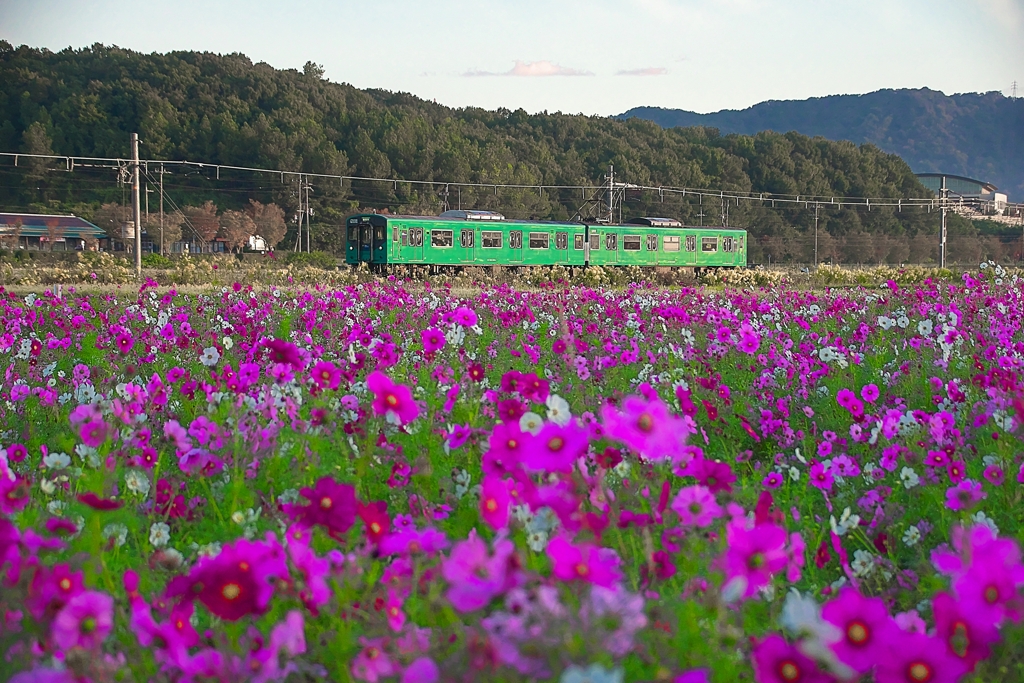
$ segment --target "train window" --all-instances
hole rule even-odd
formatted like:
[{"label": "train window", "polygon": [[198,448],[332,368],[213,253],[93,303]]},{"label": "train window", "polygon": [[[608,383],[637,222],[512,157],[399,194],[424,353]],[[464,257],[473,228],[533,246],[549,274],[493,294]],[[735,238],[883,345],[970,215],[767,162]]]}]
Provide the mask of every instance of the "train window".
[{"label": "train window", "polygon": [[733,252],[733,238],[728,236],[722,238],[722,250],[725,252]]},{"label": "train window", "polygon": [[707,252],[718,252],[718,237],[701,237],[701,251],[706,253]]},{"label": "train window", "polygon": [[363,226],[361,232],[361,240],[364,245],[369,245],[371,237],[371,228],[368,226]]},{"label": "train window", "polygon": [[399,230],[397,227],[393,227],[392,234],[392,238],[393,242],[398,242],[399,238]]},{"label": "train window", "polygon": [[584,234],[574,234],[574,249],[579,250],[584,250]]},{"label": "train window", "polygon": [[383,242],[386,238],[386,234],[384,226],[379,226],[375,228],[375,232],[374,239],[379,242]]},{"label": "train window", "polygon": [[460,230],[460,245],[464,248],[473,248],[475,239],[475,234],[473,230]]},{"label": "train window", "polygon": [[610,251],[615,251],[617,248],[617,234],[606,234],[605,241],[606,249]]},{"label": "train window", "polygon": [[348,237],[349,241],[354,242],[358,240],[358,231],[359,233],[358,227],[353,226],[349,228],[349,232]]},{"label": "train window", "polygon": [[408,240],[408,233],[406,230],[402,230],[400,234],[401,238],[401,245],[404,246],[408,246],[409,241]]},{"label": "train window", "polygon": [[510,248],[515,249],[521,249],[523,245],[523,238],[522,231],[509,231],[509,243]]},{"label": "train window", "polygon": [[622,243],[623,250],[632,251],[641,251],[641,235],[624,235]]},{"label": "train window", "polygon": [[503,233],[496,231],[484,231],[481,233],[482,237],[482,248],[488,249],[501,248],[503,241]]},{"label": "train window", "polygon": [[663,236],[663,249],[667,252],[678,252],[680,249],[680,236]]},{"label": "train window", "polygon": [[529,235],[529,249],[549,249],[549,233],[537,233],[531,232]]},{"label": "train window", "polygon": [[590,250],[593,251],[599,250],[600,246],[600,238],[598,234],[592,233],[590,236]]},{"label": "train window", "polygon": [[564,232],[557,232],[555,236],[556,238],[556,248],[562,250],[568,249],[568,233]]},{"label": "train window", "polygon": [[431,247],[436,248],[445,248],[453,246],[453,230],[442,230],[434,229],[431,234]]},{"label": "train window", "polygon": [[657,235],[648,234],[646,237],[646,245],[648,251],[658,251],[658,240]]},{"label": "train window", "polygon": [[697,239],[695,235],[687,235],[685,243],[685,250],[688,252],[696,252],[696,239]]},{"label": "train window", "polygon": [[744,237],[737,238],[737,243],[736,250],[739,251],[743,251],[743,243],[744,239]]},{"label": "train window", "polygon": [[411,228],[409,232],[409,245],[415,247],[423,245],[423,228]]}]

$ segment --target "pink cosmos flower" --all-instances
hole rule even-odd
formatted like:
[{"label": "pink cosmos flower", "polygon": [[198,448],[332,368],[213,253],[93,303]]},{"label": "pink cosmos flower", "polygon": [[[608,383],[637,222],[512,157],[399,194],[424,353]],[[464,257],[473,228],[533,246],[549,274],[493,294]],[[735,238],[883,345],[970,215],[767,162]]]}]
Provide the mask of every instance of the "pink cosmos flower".
[{"label": "pink cosmos flower", "polygon": [[817,461],[813,461],[809,473],[809,480],[814,487],[827,491],[831,491],[834,483],[834,477],[830,468]]},{"label": "pink cosmos flower", "polygon": [[766,476],[762,482],[762,485],[767,489],[776,489],[780,487],[784,481],[784,478],[780,472],[772,471]]},{"label": "pink cosmos flower", "polygon": [[338,390],[342,376],[341,370],[329,361],[319,361],[313,367],[310,373],[310,377],[319,389]]},{"label": "pink cosmos flower", "polygon": [[376,415],[385,415],[388,421],[400,425],[408,424],[417,418],[420,410],[413,399],[411,388],[403,385],[396,384],[383,373],[374,370],[367,378],[367,386],[375,395],[372,407]]},{"label": "pink cosmos flower", "polygon": [[408,618],[402,608],[404,600],[392,590],[388,590],[388,598],[384,605],[384,612],[390,629],[396,633],[401,631]]},{"label": "pink cosmos flower", "polygon": [[411,527],[385,537],[378,546],[382,555],[390,555],[433,554],[445,549],[449,544],[445,534],[431,527],[427,527],[420,531]]},{"label": "pink cosmos flower", "polygon": [[611,551],[589,543],[573,544],[562,533],[550,541],[547,548],[547,553],[552,562],[552,574],[561,581],[578,580],[605,587],[611,587],[621,579],[621,574],[618,570],[618,557]]},{"label": "pink cosmos flower", "polygon": [[826,603],[822,609],[822,619],[836,626],[842,637],[830,646],[839,660],[859,673],[865,673],[883,657],[892,639],[898,637],[897,628],[881,598],[866,598],[857,590],[848,586],[841,589],[838,597]]},{"label": "pink cosmos flower", "polygon": [[446,340],[443,332],[435,328],[427,328],[421,332],[421,339],[423,347],[425,353],[432,353],[441,349],[445,346]]},{"label": "pink cosmos flower", "polygon": [[167,598],[177,598],[181,602],[198,599],[215,615],[226,620],[235,621],[249,614],[262,614],[267,610],[277,581],[289,579],[289,574],[283,550],[271,533],[267,542],[257,542],[241,539],[224,546],[218,556],[201,558],[188,575],[175,577],[168,585],[165,594]]},{"label": "pink cosmos flower", "polygon": [[116,347],[122,354],[126,354],[130,352],[134,345],[134,338],[128,333],[122,333],[117,335],[115,342]]},{"label": "pink cosmos flower", "polygon": [[877,683],[957,683],[967,670],[967,665],[959,658],[949,653],[941,641],[935,638],[916,633],[909,633],[895,630],[895,636],[890,638],[884,655],[876,661],[875,679]]},{"label": "pink cosmos flower", "polygon": [[112,630],[113,624],[113,598],[106,594],[95,591],[85,591],[71,598],[54,619],[51,629],[51,635],[56,645],[65,652],[77,647],[92,650],[98,647]]},{"label": "pink cosmos flower", "polygon": [[782,636],[773,634],[756,644],[752,653],[757,683],[832,683],[832,677],[819,670],[815,662],[784,640]]},{"label": "pink cosmos flower", "polygon": [[746,528],[746,518],[741,517],[727,524],[726,531],[727,550],[722,559],[726,575],[726,585],[733,584],[740,597],[745,598],[752,596],[761,588],[769,583],[773,575],[786,567],[789,560],[785,548],[787,533],[784,529],[771,522],[764,523],[753,528]]},{"label": "pink cosmos flower", "polygon": [[671,509],[679,515],[681,523],[686,526],[706,527],[712,524],[714,520],[722,515],[722,511],[714,496],[708,488],[700,485],[693,485],[680,490],[671,504]]},{"label": "pink cosmos flower", "polygon": [[990,483],[995,486],[1001,486],[1005,479],[1005,471],[999,465],[993,464],[986,467],[983,476]]},{"label": "pink cosmos flower", "polygon": [[440,674],[438,666],[428,657],[420,657],[412,662],[403,672],[400,681],[402,683],[435,683],[440,680]]},{"label": "pink cosmos flower", "polygon": [[268,352],[270,360],[273,364],[287,366],[295,371],[301,371],[304,366],[303,360],[298,348],[293,344],[287,341],[280,339],[263,340],[263,346]]},{"label": "pink cosmos flower", "polygon": [[511,499],[506,482],[502,477],[492,474],[485,474],[481,483],[480,510],[481,518],[490,526],[495,529],[502,529],[507,527],[508,523]]},{"label": "pink cosmos flower", "polygon": [[535,472],[552,472],[571,473],[573,463],[587,452],[589,441],[586,431],[577,425],[572,423],[563,426],[550,422],[545,424],[530,442],[530,447],[524,449],[521,462],[529,470]]},{"label": "pink cosmos flower", "polygon": [[685,444],[689,429],[681,419],[670,414],[666,405],[656,397],[648,401],[636,396],[629,396],[623,402],[621,411],[609,405],[604,406],[601,413],[605,434],[610,438],[626,444],[635,451],[650,460],[657,461],[673,458],[678,455]]},{"label": "pink cosmos flower", "polygon": [[751,355],[756,354],[760,346],[761,341],[759,335],[755,332],[751,326],[745,323],[740,327],[739,334],[739,339],[736,345],[738,349],[744,353]]},{"label": "pink cosmos flower", "polygon": [[973,669],[977,662],[988,657],[990,653],[990,645],[1000,640],[999,632],[995,624],[984,618],[980,618],[968,612],[949,593],[939,592],[933,599],[933,613],[935,621],[935,637],[945,642],[950,653],[962,659],[969,668]]},{"label": "pink cosmos flower", "polygon": [[982,490],[981,484],[968,479],[964,479],[955,486],[947,489],[946,494],[946,505],[950,510],[957,511],[970,508],[977,502],[983,499],[986,495]]},{"label": "pink cosmos flower", "polygon": [[343,538],[355,521],[358,503],[354,487],[345,483],[339,483],[332,478],[326,476],[320,478],[313,488],[305,487],[299,492],[311,502],[304,506],[289,504],[283,506],[284,512],[301,525],[308,528],[317,525],[324,527],[333,538]]},{"label": "pink cosmos flower", "polygon": [[393,676],[398,672],[398,666],[384,650],[388,640],[384,638],[376,638],[372,639],[360,636],[359,641],[363,648],[355,657],[351,665],[351,673],[355,679],[375,683],[379,680]]},{"label": "pink cosmos flower", "polygon": [[729,464],[723,462],[710,460],[703,458],[696,458],[683,469],[682,475],[696,478],[699,482],[713,493],[723,492],[732,492],[731,484],[736,480],[736,476]]},{"label": "pink cosmos flower", "polygon": [[880,395],[879,388],[874,384],[866,384],[861,390],[861,398],[868,403],[873,403],[878,400]]},{"label": "pink cosmos flower", "polygon": [[451,315],[451,321],[456,324],[466,327],[471,327],[477,324],[478,320],[477,314],[473,310],[466,307],[458,307]]},{"label": "pink cosmos flower", "polygon": [[455,545],[449,557],[442,563],[442,575],[449,584],[446,596],[456,610],[464,613],[482,609],[494,599],[519,584],[520,578],[514,544],[502,535],[494,542],[494,556],[489,554],[486,543],[478,537],[474,528],[465,540]]}]

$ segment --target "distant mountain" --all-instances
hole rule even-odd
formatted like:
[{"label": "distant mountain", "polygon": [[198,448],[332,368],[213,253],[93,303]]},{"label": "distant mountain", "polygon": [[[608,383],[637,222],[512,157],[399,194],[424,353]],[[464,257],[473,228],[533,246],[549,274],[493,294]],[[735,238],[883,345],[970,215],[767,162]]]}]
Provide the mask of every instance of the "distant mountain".
[{"label": "distant mountain", "polygon": [[948,95],[927,88],[917,89],[882,90],[862,95],[841,95],[790,101],[767,101],[743,110],[725,110],[708,114],[653,107],[636,107],[618,117],[647,119],[667,128],[701,126],[717,128],[723,134],[739,133],[749,135],[765,130],[780,132],[796,131],[805,135],[873,144],[887,152],[900,155],[916,173],[939,172],[966,176],[994,183],[1014,201],[1024,201],[1024,98],[1011,99],[997,93]]}]

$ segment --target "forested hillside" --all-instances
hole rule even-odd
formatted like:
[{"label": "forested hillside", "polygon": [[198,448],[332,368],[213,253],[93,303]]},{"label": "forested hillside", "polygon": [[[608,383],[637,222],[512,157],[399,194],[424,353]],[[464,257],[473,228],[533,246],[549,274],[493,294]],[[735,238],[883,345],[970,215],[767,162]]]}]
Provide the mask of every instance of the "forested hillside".
[{"label": "forested hillside", "polygon": [[968,176],[996,184],[1015,201],[1024,201],[1024,164],[1020,161],[1024,146],[1024,98],[1009,99],[997,92],[948,95],[925,88],[918,89],[883,90],[862,95],[840,95],[796,101],[767,101],[743,110],[728,110],[707,114],[652,107],[640,107],[627,111],[621,118],[635,117],[653,121],[664,127],[712,126],[724,133],[755,134],[761,131],[795,131],[807,135],[872,144],[903,157],[915,172],[941,172]]},{"label": "forested hillside", "polygon": [[[726,135],[704,128],[666,129],[647,121],[501,110],[451,109],[406,94],[356,88],[323,80],[319,67],[309,63],[304,71],[278,70],[240,55],[197,53],[142,54],[103,45],[55,53],[0,43],[0,150],[125,158],[130,131],[140,132],[143,157],[414,180],[535,185],[590,185],[599,182],[613,163],[617,179],[637,184],[825,196],[929,196],[903,160],[876,147],[789,134]],[[719,201],[652,193],[630,195],[623,215],[671,215],[692,224],[728,222],[753,232],[752,260],[811,260],[814,211],[809,209],[772,209],[770,204],[745,203],[723,207]],[[938,223],[934,212],[876,210],[820,210],[819,256],[845,262],[922,261],[934,256]],[[124,202],[127,192],[111,171],[23,161],[17,168],[3,160],[0,205],[5,210],[73,210],[88,216],[106,202]],[[313,181],[314,247],[338,249],[342,216],[358,207],[434,213],[441,208],[440,185]],[[290,218],[297,204],[295,183],[281,182],[280,176],[222,173],[218,180],[212,170],[166,175],[167,195],[178,205],[199,206],[210,199],[220,211],[245,207],[250,199],[282,205]],[[583,203],[579,191],[540,192],[535,189],[455,191],[447,196],[452,205],[501,210],[508,216],[565,219]],[[1004,249],[995,239],[977,237],[973,225],[953,220],[950,233],[967,261]]]}]

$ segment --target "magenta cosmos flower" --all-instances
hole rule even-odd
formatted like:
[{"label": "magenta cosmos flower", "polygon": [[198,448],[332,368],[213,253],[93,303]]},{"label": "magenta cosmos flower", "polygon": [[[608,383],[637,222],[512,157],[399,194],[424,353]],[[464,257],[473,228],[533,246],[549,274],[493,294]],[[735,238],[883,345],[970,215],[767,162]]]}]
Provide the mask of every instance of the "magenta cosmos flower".
[{"label": "magenta cosmos flower", "polygon": [[449,584],[446,596],[456,610],[464,613],[481,609],[491,602],[494,598],[503,594],[517,585],[519,581],[518,566],[514,543],[500,536],[495,542],[493,556],[489,553],[486,543],[478,537],[474,528],[467,539],[457,544],[442,565],[442,575]]},{"label": "magenta cosmos flower", "polygon": [[875,675],[875,683],[956,683],[967,670],[966,662],[948,652],[941,640],[917,633],[910,633],[897,630],[894,637],[890,639],[884,656],[877,660]]},{"label": "magenta cosmos flower", "polygon": [[504,529],[508,524],[511,499],[506,482],[501,476],[493,474],[486,474],[481,482],[480,513],[484,521],[494,529]]},{"label": "magenta cosmos flower", "polygon": [[726,575],[726,585],[735,582],[736,587],[745,587],[740,596],[747,599],[771,581],[772,575],[786,567],[789,561],[785,548],[787,537],[786,530],[772,523],[765,523],[749,529],[745,526],[746,520],[742,518],[730,523],[726,530],[727,550],[723,559]]},{"label": "magenta cosmos flower", "polygon": [[685,443],[688,430],[682,420],[670,414],[666,405],[657,398],[647,401],[637,396],[629,396],[623,402],[621,411],[609,405],[604,406],[601,414],[606,435],[610,438],[626,444],[635,451],[650,460],[658,461],[674,457],[679,454]]},{"label": "magenta cosmos flower", "polygon": [[572,423],[562,426],[550,422],[545,424],[535,438],[531,439],[529,447],[524,449],[521,462],[529,470],[535,472],[552,472],[571,473],[573,463],[587,452],[589,441],[585,430]]},{"label": "magenta cosmos flower", "polygon": [[375,395],[372,407],[376,415],[384,415],[389,422],[400,425],[408,424],[417,418],[420,410],[413,399],[411,388],[395,383],[386,375],[378,371],[373,371],[367,378],[367,386]]},{"label": "magenta cosmos flower", "polygon": [[444,334],[439,330],[435,328],[427,328],[421,332],[421,339],[425,353],[431,353],[440,350],[445,346],[446,340]]},{"label": "magenta cosmos flower", "polygon": [[749,324],[743,324],[740,329],[738,341],[736,345],[739,350],[747,354],[753,355],[759,350],[761,339]]},{"label": "magenta cosmos flower", "polygon": [[341,370],[329,361],[319,361],[313,366],[310,376],[319,389],[338,390],[342,376]]},{"label": "magenta cosmos flower", "polygon": [[859,673],[865,673],[883,656],[890,640],[895,637],[897,628],[881,598],[867,598],[861,595],[859,591],[850,587],[844,587],[837,598],[826,603],[822,609],[822,619],[835,625],[841,634],[840,640],[831,646],[838,659]]},{"label": "magenta cosmos flower", "polygon": [[758,683],[831,683],[832,677],[820,671],[815,663],[796,648],[788,643],[780,635],[771,635],[760,642],[754,647],[753,654],[755,672]]},{"label": "magenta cosmos flower", "polygon": [[349,484],[339,483],[330,477],[323,477],[318,480],[313,488],[305,487],[299,492],[311,502],[307,505],[302,506],[295,504],[284,505],[284,512],[302,526],[307,528],[317,525],[323,526],[334,539],[341,539],[348,531],[354,523],[359,507],[354,487]]},{"label": "magenta cosmos flower", "polygon": [[85,591],[70,599],[57,615],[52,625],[51,634],[56,645],[66,652],[74,648],[94,649],[99,646],[111,631],[113,624],[113,598],[103,593],[95,591]]},{"label": "magenta cosmos flower", "polygon": [[611,587],[619,581],[621,574],[618,570],[618,562],[609,560],[617,560],[613,552],[603,553],[600,547],[589,543],[573,544],[561,534],[550,541],[546,551],[553,564],[552,574],[558,579],[564,581],[579,580],[605,587]]},{"label": "magenta cosmos flower", "polygon": [[686,526],[707,527],[723,513],[710,490],[698,484],[681,489],[671,504],[671,509],[679,515],[682,524]]}]

